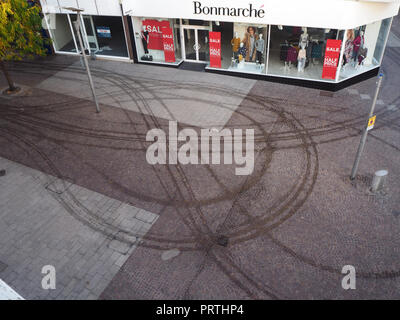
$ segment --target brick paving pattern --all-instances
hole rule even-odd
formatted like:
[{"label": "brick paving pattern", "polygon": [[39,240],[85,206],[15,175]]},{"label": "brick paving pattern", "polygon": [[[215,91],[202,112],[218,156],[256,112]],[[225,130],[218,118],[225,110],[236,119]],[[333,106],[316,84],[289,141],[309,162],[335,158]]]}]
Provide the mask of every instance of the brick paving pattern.
[{"label": "brick paving pattern", "polygon": [[[75,58],[58,56],[32,62],[15,63],[11,67],[12,75],[25,89],[16,97],[0,98],[0,156],[8,174],[0,179],[0,262],[0,277],[28,299],[97,299],[371,299],[400,298],[400,169],[398,161],[400,151],[399,100],[400,67],[398,63],[400,30],[399,21],[395,18],[391,41],[386,51],[382,69],[385,75],[376,110],[377,120],[374,130],[370,132],[356,181],[351,182],[348,177],[374,92],[376,79],[371,79],[332,94],[316,90],[260,81],[151,66],[99,61],[91,62],[102,110],[100,114],[95,113],[83,71]],[[146,160],[146,132],[157,127],[167,131],[170,119],[179,121],[180,128],[190,127],[199,133],[202,128],[255,129],[255,166],[251,176],[235,176],[236,165],[149,165]],[[44,293],[40,286],[40,269],[43,264],[56,264],[60,284],[57,290]],[[357,289],[345,291],[341,288],[342,266],[355,265],[357,273]],[[373,195],[368,188],[377,169],[388,169],[389,177],[387,188]]]}]

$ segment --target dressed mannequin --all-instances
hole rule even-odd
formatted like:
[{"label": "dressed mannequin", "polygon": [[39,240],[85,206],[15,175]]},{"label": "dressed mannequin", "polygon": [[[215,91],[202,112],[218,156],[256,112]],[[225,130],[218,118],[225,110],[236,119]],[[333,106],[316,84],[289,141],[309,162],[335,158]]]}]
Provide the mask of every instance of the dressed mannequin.
[{"label": "dressed mannequin", "polygon": [[263,55],[265,44],[265,40],[264,42],[263,36],[264,35],[260,34],[258,39],[256,42],[256,62],[259,62],[257,63],[262,64],[263,62]]},{"label": "dressed mannequin", "polygon": [[364,61],[367,56],[368,50],[365,46],[364,43],[360,48],[358,54],[358,66],[360,66],[364,64]]},{"label": "dressed mannequin", "polygon": [[354,39],[353,44],[353,52],[352,57],[355,62],[356,63],[359,50],[364,44],[364,32],[362,31],[360,31],[359,35]]},{"label": "dressed mannequin", "polygon": [[241,41],[240,46],[237,52],[238,56],[239,62],[242,62],[245,58],[247,54],[247,48],[245,47],[243,41],[242,43]]},{"label": "dressed mannequin", "polygon": [[240,46],[240,42],[241,40],[238,35],[238,32],[235,32],[234,37],[231,41],[233,55],[235,56],[237,53]]},{"label": "dressed mannequin", "polygon": [[299,50],[298,57],[298,72],[304,72],[305,65],[306,61],[306,53],[305,46],[302,42],[301,45],[301,49]]},{"label": "dressed mannequin", "polygon": [[148,47],[149,37],[149,33],[146,28],[146,26],[143,26],[142,28],[143,30],[141,32],[141,38],[145,54],[147,55],[149,54]]},{"label": "dressed mannequin", "polygon": [[255,45],[257,40],[257,36],[255,32],[255,28],[251,26],[247,28],[247,32],[243,41],[244,45],[245,46],[247,50],[247,54],[245,60],[250,62],[254,62],[256,58],[256,47]]},{"label": "dressed mannequin", "polygon": [[345,43],[344,56],[343,62],[343,66],[346,66],[351,60],[353,52],[353,47],[354,47],[353,43],[354,39],[354,31],[351,29],[350,28],[347,32],[347,39]]},{"label": "dressed mannequin", "polygon": [[299,43],[301,47],[303,44],[305,49],[308,45],[309,41],[309,36],[307,32],[307,28],[305,27],[302,28],[303,33],[300,35],[300,39]]}]

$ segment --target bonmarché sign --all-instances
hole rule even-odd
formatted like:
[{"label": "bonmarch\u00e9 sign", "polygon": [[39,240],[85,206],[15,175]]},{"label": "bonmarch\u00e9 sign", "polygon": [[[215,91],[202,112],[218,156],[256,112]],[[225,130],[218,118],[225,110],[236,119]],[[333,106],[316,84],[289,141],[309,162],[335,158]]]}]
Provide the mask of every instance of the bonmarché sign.
[{"label": "bonmarch\u00e9 sign", "polygon": [[237,17],[256,18],[264,18],[265,14],[265,11],[262,4],[261,8],[254,8],[253,4],[249,3],[247,7],[238,7],[216,6],[207,6],[203,5],[200,1],[193,1],[194,11],[193,13],[196,15],[202,15],[225,16]]}]

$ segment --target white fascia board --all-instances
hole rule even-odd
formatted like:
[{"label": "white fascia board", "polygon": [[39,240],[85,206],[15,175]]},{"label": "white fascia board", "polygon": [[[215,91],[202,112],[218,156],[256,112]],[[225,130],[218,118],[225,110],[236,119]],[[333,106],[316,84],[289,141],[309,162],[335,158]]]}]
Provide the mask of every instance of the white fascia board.
[{"label": "white fascia board", "polygon": [[231,15],[199,14],[195,14],[194,4],[194,0],[122,0],[124,10],[124,14],[140,17],[174,18],[195,19],[203,20],[281,25],[339,29],[347,29],[357,27],[397,15],[399,10],[400,4],[399,0],[390,2],[382,1],[327,0],[251,0],[247,1],[243,0],[198,0],[202,8],[235,8],[248,9],[251,3],[253,9],[264,10],[263,17],[246,17],[242,15],[237,16]]}]

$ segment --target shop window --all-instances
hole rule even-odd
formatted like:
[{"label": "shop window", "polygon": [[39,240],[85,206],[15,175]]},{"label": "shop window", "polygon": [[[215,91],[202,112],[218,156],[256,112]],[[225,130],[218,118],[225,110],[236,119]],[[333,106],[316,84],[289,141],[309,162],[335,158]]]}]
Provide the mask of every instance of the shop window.
[{"label": "shop window", "polygon": [[380,64],[382,60],[386,43],[386,39],[387,39],[391,24],[392,18],[388,18],[384,20],[383,19],[379,33],[377,42],[374,54],[374,58],[378,64]]},{"label": "shop window", "polygon": [[[282,26],[271,25],[271,35],[267,73],[271,75],[275,75],[308,79],[335,81],[335,74],[331,77],[323,76],[324,68],[326,44],[329,39],[334,40],[338,39],[338,31],[333,29],[310,28],[304,27]],[[338,41],[337,53],[337,57],[332,60],[338,62],[340,46]],[[337,64],[334,67],[336,70]]]},{"label": "shop window", "polygon": [[135,42],[139,61],[168,63],[175,64],[179,63],[181,59],[181,42],[179,36],[179,29],[172,19],[144,18],[133,18],[133,25],[135,37]]},{"label": "shop window", "polygon": [[265,73],[266,59],[267,35],[268,26],[261,25],[238,23],[227,23],[221,22],[217,24],[214,22],[213,31],[221,32],[221,68],[226,69],[230,71],[250,73]]},{"label": "shop window", "polygon": [[340,80],[345,79],[370,70],[380,65],[383,55],[385,43],[389,30],[391,17],[382,21],[378,21],[370,24],[353,29],[346,30],[345,45],[343,56],[343,62],[340,74]]},{"label": "shop window", "polygon": [[56,29],[50,29],[50,33],[53,41],[54,46],[56,51],[72,53],[76,53],[77,52],[75,44],[67,14],[55,14],[56,22]]},{"label": "shop window", "polygon": [[101,16],[83,16],[88,45],[91,51],[98,55],[121,57],[128,57],[128,52],[122,19],[121,17]]}]

